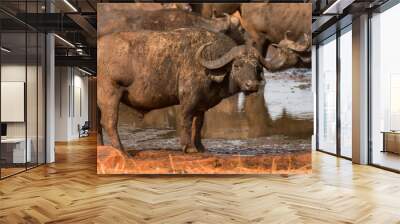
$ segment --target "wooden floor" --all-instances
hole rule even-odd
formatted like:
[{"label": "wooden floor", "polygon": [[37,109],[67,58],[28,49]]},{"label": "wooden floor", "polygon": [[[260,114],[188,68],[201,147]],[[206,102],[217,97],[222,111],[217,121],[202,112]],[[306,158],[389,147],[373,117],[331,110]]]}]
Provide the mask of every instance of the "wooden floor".
[{"label": "wooden floor", "polygon": [[375,164],[393,169],[398,170],[400,170],[400,155],[398,154],[393,153],[389,152],[383,152],[376,150],[375,149],[373,156],[373,160],[374,164]]},{"label": "wooden floor", "polygon": [[0,223],[160,223],[277,223],[400,223],[400,175],[372,167],[353,165],[348,161],[324,154],[315,152],[313,156],[314,174],[304,175],[274,176],[247,176],[243,175],[227,176],[121,176],[97,176],[96,171],[96,150],[94,138],[88,138],[79,142],[57,145],[57,162],[51,165],[43,166],[4,180],[0,181]]},{"label": "wooden floor", "polygon": [[24,166],[23,168],[1,168],[1,173],[2,177],[1,175],[2,178],[5,177],[21,172],[25,171],[26,170]]}]

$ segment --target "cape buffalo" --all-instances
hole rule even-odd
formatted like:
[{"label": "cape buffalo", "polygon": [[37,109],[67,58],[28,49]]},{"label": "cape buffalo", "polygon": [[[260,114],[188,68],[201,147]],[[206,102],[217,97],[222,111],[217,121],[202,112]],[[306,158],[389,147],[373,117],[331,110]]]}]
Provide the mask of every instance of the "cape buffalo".
[{"label": "cape buffalo", "polygon": [[117,132],[118,106],[121,102],[143,113],[156,109],[180,104],[182,119],[181,145],[184,152],[195,152],[204,151],[200,135],[205,112],[210,108],[216,105],[223,99],[239,92],[251,93],[257,91],[260,84],[262,68],[271,68],[271,61],[264,59],[255,48],[245,45],[236,45],[234,41],[224,34],[201,29],[189,28],[184,28],[171,31],[146,31],[113,33],[100,38],[98,42],[98,105],[102,113],[101,124],[111,140],[111,146],[122,150],[122,146]]},{"label": "cape buffalo", "polygon": [[132,12],[138,10],[148,11],[152,11],[164,9],[178,9],[186,11],[192,11],[192,9],[189,3],[161,3],[147,2],[149,3],[141,2],[135,2],[134,4],[130,3],[97,3],[97,8],[98,12],[102,12],[101,16],[107,15],[107,14],[117,10],[119,11],[123,10]]},{"label": "cape buffalo", "polygon": [[277,44],[273,44],[269,45],[267,52],[267,58],[273,59],[277,62],[272,70],[280,70],[293,67],[309,67],[311,62],[311,41],[308,35],[304,34],[303,39],[296,42],[291,40],[287,37],[287,32],[284,39]]},{"label": "cape buffalo", "polygon": [[264,56],[267,52],[267,58],[274,58],[277,64],[273,70],[277,70],[294,66],[299,62],[308,62],[311,55],[310,51],[311,43],[311,4],[306,4],[302,3],[296,4],[270,3],[250,3],[241,5],[240,23],[246,31],[249,37],[247,42],[256,47]]},{"label": "cape buffalo", "polygon": [[177,9],[162,9],[160,10],[149,11],[139,10],[116,10],[107,14],[107,15],[99,17],[98,37],[111,33],[116,32],[128,31],[147,30],[165,31],[180,28],[202,28],[216,32],[225,32],[236,29],[239,25],[239,21],[231,22],[231,16],[226,16],[223,18],[208,19],[194,13]]}]

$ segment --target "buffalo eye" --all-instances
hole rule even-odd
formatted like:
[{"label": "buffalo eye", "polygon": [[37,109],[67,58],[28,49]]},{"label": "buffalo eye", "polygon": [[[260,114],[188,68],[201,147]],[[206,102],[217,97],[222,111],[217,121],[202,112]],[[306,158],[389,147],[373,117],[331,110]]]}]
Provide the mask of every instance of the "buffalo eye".
[{"label": "buffalo eye", "polygon": [[263,68],[259,66],[257,66],[257,71],[258,73],[262,73],[263,72]]},{"label": "buffalo eye", "polygon": [[262,75],[263,77],[263,67],[257,66],[257,78],[260,82],[261,81],[263,80]]}]

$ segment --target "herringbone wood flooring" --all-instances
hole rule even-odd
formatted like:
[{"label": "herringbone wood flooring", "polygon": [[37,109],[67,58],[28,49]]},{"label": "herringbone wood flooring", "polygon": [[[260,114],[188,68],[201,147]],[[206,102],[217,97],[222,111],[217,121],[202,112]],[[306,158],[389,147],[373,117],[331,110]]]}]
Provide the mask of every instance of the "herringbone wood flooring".
[{"label": "herringbone wood flooring", "polygon": [[317,152],[313,153],[314,174],[304,175],[274,176],[268,175],[258,176],[254,175],[216,176],[97,176],[96,171],[96,153],[95,138],[87,138],[86,140],[57,145],[57,163],[40,167],[10,178],[0,181],[0,223],[164,223],[317,223],[400,223],[400,175],[367,166],[353,165],[348,161]]}]

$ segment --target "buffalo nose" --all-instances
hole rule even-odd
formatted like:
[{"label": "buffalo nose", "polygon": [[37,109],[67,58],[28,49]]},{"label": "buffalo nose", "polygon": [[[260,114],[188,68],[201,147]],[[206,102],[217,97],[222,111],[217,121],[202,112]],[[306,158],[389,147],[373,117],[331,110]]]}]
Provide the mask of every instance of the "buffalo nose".
[{"label": "buffalo nose", "polygon": [[254,87],[258,85],[259,84],[255,81],[252,81],[250,80],[245,83],[246,87]]},{"label": "buffalo nose", "polygon": [[245,89],[249,91],[256,91],[258,89],[259,83],[260,82],[256,81],[249,80],[245,82]]}]

